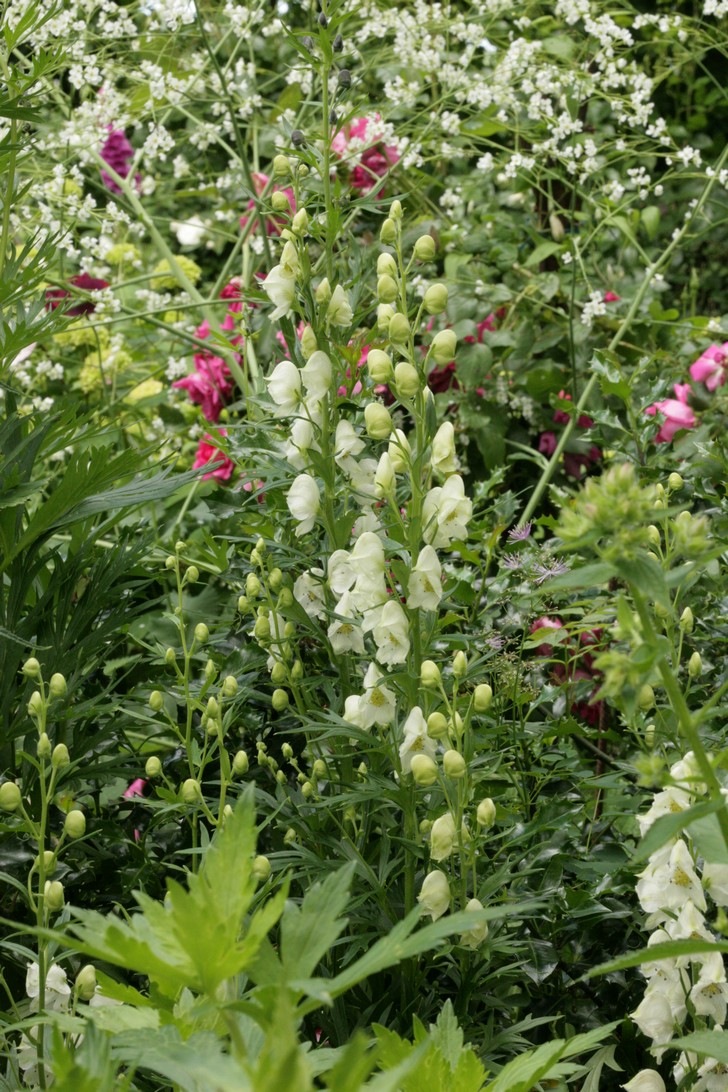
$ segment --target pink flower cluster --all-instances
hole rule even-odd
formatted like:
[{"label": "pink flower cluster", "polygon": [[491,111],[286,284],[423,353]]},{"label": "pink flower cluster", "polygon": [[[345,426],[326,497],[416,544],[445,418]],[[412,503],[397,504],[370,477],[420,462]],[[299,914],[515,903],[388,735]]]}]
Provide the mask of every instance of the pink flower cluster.
[{"label": "pink flower cluster", "polygon": [[[601,449],[594,444],[585,452],[564,452],[564,470],[567,475],[578,479],[593,465],[600,461],[602,457]],[[547,457],[551,456],[556,449],[558,441],[555,432],[550,430],[541,433],[538,443],[538,450]],[[552,417],[555,424],[567,424],[571,417],[565,410],[557,409]],[[577,420],[577,426],[582,429],[588,429],[592,427],[594,421],[588,415],[582,414]],[[557,397],[564,401],[571,401],[573,397],[562,389]]]},{"label": "pink flower cluster", "polygon": [[[362,193],[369,193],[377,183],[400,159],[400,155],[396,147],[385,144],[377,138],[372,138],[370,130],[370,119],[365,117],[354,119],[332,139],[331,150],[342,159],[354,160],[355,164],[350,173],[350,181],[352,188]],[[374,114],[372,119],[375,123],[381,120],[380,114]]]},{"label": "pink flower cluster", "polygon": [[[658,413],[665,417],[655,437],[655,443],[669,443],[678,431],[693,429],[697,422],[695,414],[689,403],[689,397],[692,392],[689,383],[673,385],[675,397],[659,401],[646,408],[645,413],[653,417]],[[690,367],[689,373],[692,380],[703,383],[709,392],[713,392],[720,386],[725,384],[728,373],[728,341],[720,345],[714,344],[704,351]]]},{"label": "pink flower cluster", "polygon": [[[103,145],[99,154],[102,160],[121,178],[126,179],[130,170],[130,163],[134,156],[134,150],[127,138],[124,130],[113,130],[109,126],[109,135]],[[121,189],[108,173],[102,169],[101,176],[105,187],[114,193],[122,193]],[[138,189],[141,183],[141,176],[138,172],[135,176],[135,182]]]}]

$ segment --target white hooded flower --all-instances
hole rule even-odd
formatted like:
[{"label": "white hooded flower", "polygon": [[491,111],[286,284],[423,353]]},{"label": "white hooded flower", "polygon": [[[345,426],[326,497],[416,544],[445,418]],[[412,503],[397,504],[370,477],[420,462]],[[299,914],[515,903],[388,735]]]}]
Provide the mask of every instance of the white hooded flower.
[{"label": "white hooded flower", "polygon": [[355,620],[356,609],[350,591],[345,591],[335,609],[336,618],[329,626],[327,631],[334,653],[342,654],[350,651],[360,655],[364,655],[364,636],[361,627]]},{"label": "white hooded flower", "polygon": [[425,497],[423,508],[424,541],[435,547],[448,546],[452,541],[467,538],[467,525],[472,515],[472,502],[465,496],[463,480],[459,475],[453,474],[446,481],[444,486],[431,489]]},{"label": "white hooded flower", "polygon": [[320,619],[325,617],[325,601],[323,579],[323,572],[319,567],[300,574],[293,587],[293,594],[295,599],[303,608],[311,619]]},{"label": "white hooded flower", "polygon": [[403,727],[403,740],[399,749],[399,754],[403,773],[409,773],[411,769],[411,761],[414,754],[424,753],[434,760],[437,747],[436,741],[430,738],[427,732],[427,723],[420,707],[415,705],[408,716]]},{"label": "white hooded flower", "polygon": [[327,395],[331,388],[333,372],[330,358],[323,351],[317,350],[310,356],[301,373],[308,395],[316,401],[320,401]]},{"label": "white hooded flower", "polygon": [[367,506],[373,504],[377,499],[375,480],[378,464],[375,459],[363,459],[358,461],[352,460],[346,464],[345,471],[349,477],[353,494],[359,506]]},{"label": "white hooded flower", "polygon": [[[476,950],[487,938],[489,930],[487,922],[484,921],[477,925],[474,925],[472,929],[467,930],[460,934],[460,942],[466,947],[472,950]],[[475,913],[484,909],[483,904],[476,898],[472,898],[467,903],[465,909],[465,913]]]},{"label": "white hooded flower", "polygon": [[652,992],[648,990],[638,1008],[630,1015],[643,1033],[654,1042],[666,1042],[672,1038],[674,1027],[674,1020],[671,1006],[667,997],[658,992]]},{"label": "white hooded flower", "polygon": [[338,465],[344,469],[349,465],[349,460],[358,455],[364,450],[365,445],[349,421],[341,420],[337,423],[334,442],[334,458]]},{"label": "white hooded flower", "polygon": [[[52,1011],[63,1011],[67,1008],[71,993],[71,988],[67,980],[66,972],[56,964],[52,964],[47,972],[45,983],[45,1008]],[[40,986],[39,967],[37,962],[32,962],[27,966],[26,979],[26,991],[28,996],[34,1004],[33,1008],[37,1009],[40,992]]]},{"label": "white hooded flower", "polygon": [[441,566],[436,552],[432,546],[426,544],[421,551],[416,564],[409,577],[407,606],[411,609],[418,608],[433,611],[438,608],[442,595],[442,575]]},{"label": "white hooded flower", "polygon": [[728,865],[711,862],[706,862],[703,867],[702,878],[704,886],[717,906],[728,907]]},{"label": "white hooded flower", "polygon": [[289,465],[298,470],[303,470],[309,463],[308,452],[311,447],[318,450],[318,446],[314,440],[314,429],[311,421],[304,417],[299,417],[292,422],[290,434],[284,448],[284,453]]},{"label": "white hooded flower", "polygon": [[394,720],[396,709],[396,701],[394,693],[387,686],[380,685],[383,678],[375,663],[371,663],[363,679],[364,693],[360,699],[359,713],[365,729],[369,729],[375,724],[382,726],[389,724]]},{"label": "white hooded flower", "polygon": [[654,1070],[643,1069],[636,1074],[629,1082],[620,1086],[628,1092],[666,1092],[666,1088],[663,1078]]},{"label": "white hooded flower", "polygon": [[380,457],[375,474],[374,484],[376,496],[381,499],[393,493],[395,482],[395,476],[394,467],[392,461],[387,452],[383,452]]},{"label": "white hooded flower", "polygon": [[376,658],[382,664],[393,665],[405,663],[410,650],[409,625],[406,614],[397,600],[389,600],[384,606],[377,624],[373,627],[372,632],[377,648]]},{"label": "white hooded flower", "polygon": [[345,706],[342,720],[343,719],[354,726],[367,731],[371,726],[371,724],[366,723],[364,706],[363,705],[364,699],[359,695],[349,695],[345,700]]},{"label": "white hooded flower", "polygon": [[411,448],[406,436],[402,430],[396,429],[388,445],[387,452],[391,460],[396,473],[404,473],[409,467],[411,455]]},{"label": "white hooded flower", "polygon": [[690,795],[682,789],[672,786],[656,794],[648,812],[638,818],[640,832],[643,837],[654,822],[663,815],[677,814],[686,810],[691,806],[692,800]]},{"label": "white hooded flower", "polygon": [[356,578],[356,574],[351,562],[351,558],[349,552],[345,550],[336,550],[329,556],[327,567],[328,582],[333,594],[340,596],[350,589]]},{"label": "white hooded flower", "polygon": [[317,515],[320,509],[320,493],[319,488],[315,480],[307,474],[299,474],[294,480],[287,496],[287,504],[293,518],[298,521],[299,525],[296,529],[295,533],[298,538],[312,529]]},{"label": "white hooded flower", "polygon": [[455,451],[455,437],[453,424],[449,422],[444,422],[437,431],[432,443],[431,461],[433,470],[441,477],[446,477],[454,473],[460,468]]},{"label": "white hooded flower", "polygon": [[385,572],[385,556],[384,547],[378,535],[372,532],[365,532],[357,539],[351,552],[351,563],[358,580],[362,579],[378,585]]},{"label": "white hooded flower", "polygon": [[278,415],[287,415],[293,413],[298,406],[301,398],[301,373],[292,361],[285,360],[280,362],[266,380],[270,396],[278,408]]},{"label": "white hooded flower", "polygon": [[728,991],[724,962],[721,953],[717,952],[708,955],[701,968],[698,981],[693,987],[690,993],[690,998],[698,1015],[709,1016],[718,1024],[723,1025],[726,1018]]},{"label": "white hooded flower", "polygon": [[353,312],[345,292],[341,285],[337,285],[332,294],[329,302],[326,314],[326,323],[341,327],[346,327],[350,326],[353,320]]},{"label": "white hooded flower", "polygon": [[431,917],[433,921],[438,919],[449,909],[450,901],[450,890],[448,880],[444,873],[438,870],[434,870],[425,877],[417,900]]},{"label": "white hooded flower", "polygon": [[296,284],[295,275],[286,272],[284,266],[280,264],[272,268],[263,282],[263,288],[275,306],[274,311],[270,314],[269,318],[274,321],[289,314],[292,309],[296,294]]},{"label": "white hooded flower", "polygon": [[698,909],[705,911],[706,904],[700,880],[696,874],[692,857],[684,841],[679,839],[672,846],[668,844],[651,857],[647,867],[640,875],[636,888],[638,898],[643,909],[650,914],[659,913],[665,917],[664,911],[682,909],[689,899]]},{"label": "white hooded flower", "polygon": [[432,859],[439,862],[448,858],[453,852],[455,846],[456,832],[455,822],[451,813],[447,812],[434,821],[430,833],[430,854]]}]

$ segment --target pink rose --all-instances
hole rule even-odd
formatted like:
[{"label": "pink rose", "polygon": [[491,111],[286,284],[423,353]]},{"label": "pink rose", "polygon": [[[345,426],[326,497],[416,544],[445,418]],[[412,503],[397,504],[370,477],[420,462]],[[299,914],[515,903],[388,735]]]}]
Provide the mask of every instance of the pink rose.
[{"label": "pink rose", "polygon": [[654,417],[658,412],[666,418],[654,439],[656,443],[669,443],[680,429],[692,429],[696,424],[695,414],[688,404],[688,396],[691,390],[689,384],[674,384],[674,390],[676,397],[657,402],[645,409],[645,413]]},{"label": "pink rose", "polygon": [[691,378],[697,382],[703,382],[709,391],[714,391],[718,386],[722,386],[726,381],[726,373],[728,369],[728,341],[719,346],[714,344],[704,351],[701,355],[689,368]]},{"label": "pink rose", "polygon": [[230,371],[222,358],[206,352],[194,354],[195,371],[190,375],[173,383],[172,387],[186,390],[192,402],[201,406],[202,412],[206,419],[213,423],[218,421],[222,409],[234,389]]}]

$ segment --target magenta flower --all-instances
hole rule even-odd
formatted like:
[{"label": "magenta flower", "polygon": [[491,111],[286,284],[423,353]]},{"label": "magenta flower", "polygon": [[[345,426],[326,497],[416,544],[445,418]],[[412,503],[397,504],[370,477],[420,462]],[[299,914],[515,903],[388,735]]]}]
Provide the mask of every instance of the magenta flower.
[{"label": "magenta flower", "polygon": [[[98,291],[109,287],[109,283],[102,279],[91,277],[88,273],[83,273],[70,278],[69,284],[86,292]],[[55,310],[63,301],[72,294],[62,288],[50,288],[45,291],[46,310]],[[65,313],[71,316],[93,313],[95,309],[95,304],[89,300],[85,300],[68,309]]]},{"label": "magenta flower", "polygon": [[[126,179],[129,173],[131,160],[134,156],[134,151],[123,130],[110,130],[109,134],[100,151],[100,156],[121,178]],[[115,193],[122,193],[121,189],[106,171],[102,170],[101,174],[102,180],[106,188]],[[141,181],[141,176],[138,172],[135,176],[135,181],[138,187]]]},{"label": "magenta flower", "polygon": [[603,298],[603,303],[617,302],[622,298],[611,290],[606,292]]},{"label": "magenta flower", "polygon": [[691,378],[697,382],[703,382],[709,391],[714,391],[717,387],[725,384],[728,367],[728,341],[719,346],[714,344],[704,351],[701,355],[689,368]]},{"label": "magenta flower", "polygon": [[[227,456],[215,445],[211,436],[207,433],[199,444],[196,458],[193,464],[193,469],[198,469],[211,463],[215,464],[213,468],[202,476],[204,480],[213,477],[221,481],[228,481],[231,477],[235,467],[232,459]],[[220,435],[225,436],[227,431],[220,429]]]},{"label": "magenta flower", "polygon": [[688,404],[688,397],[691,391],[689,384],[674,384],[675,398],[657,402],[645,409],[645,413],[654,417],[659,411],[665,418],[655,438],[655,443],[666,443],[671,441],[677,432],[683,429],[693,429],[696,424],[695,414]]},{"label": "magenta flower", "polygon": [[230,396],[234,388],[229,369],[223,359],[206,352],[194,354],[195,371],[190,375],[173,383],[172,387],[186,390],[192,402],[201,406],[202,412],[206,419],[213,423],[217,423],[222,409]]},{"label": "magenta flower", "polygon": [[[343,130],[336,134],[331,145],[332,151],[340,157],[355,161],[350,177],[351,186],[361,193],[368,193],[400,158],[397,148],[383,143],[368,133],[370,121],[367,117],[355,119]],[[376,123],[381,120],[380,114],[375,114],[373,119]]]}]

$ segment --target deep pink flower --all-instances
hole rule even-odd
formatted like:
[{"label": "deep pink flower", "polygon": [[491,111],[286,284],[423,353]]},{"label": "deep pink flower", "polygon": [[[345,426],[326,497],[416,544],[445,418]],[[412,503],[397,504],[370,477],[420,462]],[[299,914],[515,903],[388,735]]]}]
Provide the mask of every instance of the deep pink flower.
[{"label": "deep pink flower", "polygon": [[[274,216],[266,217],[266,234],[271,235],[280,235],[287,222],[285,218]],[[256,194],[261,196],[269,182],[269,177],[261,172],[254,172],[252,176]],[[287,196],[291,209],[291,214],[296,212],[296,203],[294,191],[290,188],[282,188],[274,184],[272,192],[283,192]],[[250,217],[246,214],[240,217],[240,227],[245,228]],[[248,212],[255,210],[255,202],[252,198],[247,205]],[[252,228],[253,232],[257,230],[257,221]]]},{"label": "deep pink flower", "polygon": [[172,387],[186,390],[192,402],[201,406],[202,412],[206,419],[214,423],[218,422],[221,411],[234,388],[229,369],[223,359],[206,352],[194,354],[195,371],[190,375],[173,383]]},{"label": "deep pink flower", "polygon": [[709,391],[714,391],[717,387],[725,384],[728,367],[728,341],[719,346],[714,344],[704,351],[701,355],[689,368],[691,378],[697,382],[703,382]]},{"label": "deep pink flower", "polygon": [[603,302],[607,303],[620,301],[621,297],[612,291],[607,291],[603,298]]},{"label": "deep pink flower", "polygon": [[645,409],[646,414],[653,416],[659,412],[666,418],[655,437],[655,443],[669,443],[680,429],[692,429],[696,424],[695,414],[688,404],[688,397],[691,391],[689,384],[674,384],[675,399],[667,399],[653,404]]},{"label": "deep pink flower", "polygon": [[[552,629],[556,630],[564,628],[564,624],[558,617],[542,616],[534,621],[530,628],[530,633],[533,634],[542,629]],[[544,656],[551,656],[554,647],[549,643],[543,643],[537,647],[537,654]]]},{"label": "deep pink flower", "polygon": [[[102,279],[91,277],[87,272],[70,278],[68,283],[87,292],[102,290],[109,287],[109,283]],[[59,288],[46,289],[45,297],[47,310],[54,310],[60,305],[62,301],[72,295],[67,290]],[[65,312],[71,317],[94,312],[95,304],[91,301],[82,301]]]},{"label": "deep pink flower", "polygon": [[146,785],[146,781],[140,778],[138,778],[133,781],[123,793],[123,798],[130,799],[134,797],[140,797],[144,795],[144,789]]},{"label": "deep pink flower", "polygon": [[[559,409],[554,413],[553,422],[561,424],[567,424],[570,419],[570,415],[564,410]],[[559,400],[572,401],[572,396],[563,390],[560,390],[558,396]]]},{"label": "deep pink flower", "polygon": [[[376,138],[372,138],[368,133],[370,121],[367,117],[355,119],[343,130],[336,134],[331,145],[333,152],[341,158],[358,160],[351,170],[350,180],[352,187],[361,193],[368,193],[400,158],[397,148],[393,146],[384,144]],[[375,113],[373,120],[378,123],[382,117]]]},{"label": "deep pink flower", "polygon": [[557,439],[555,433],[552,431],[545,431],[540,435],[538,443],[538,451],[548,457],[550,457],[555,451],[557,444]]},{"label": "deep pink flower", "polygon": [[446,364],[437,366],[431,370],[427,378],[427,383],[431,391],[436,394],[445,392],[450,389],[461,389],[456,377],[456,364],[454,360]]},{"label": "deep pink flower", "polygon": [[[215,445],[211,436],[207,433],[199,444],[196,458],[193,464],[193,469],[198,469],[210,463],[216,463],[214,468],[202,476],[204,480],[213,477],[221,481],[228,481],[231,477],[235,467],[232,459],[227,456]],[[225,436],[227,431],[221,428],[220,435]]]},{"label": "deep pink flower", "polygon": [[[110,130],[109,135],[101,148],[100,155],[101,159],[122,178],[126,179],[129,173],[131,160],[134,156],[134,151],[123,130]],[[121,189],[108,173],[102,169],[101,174],[102,180],[106,188],[115,193],[122,193]],[[141,176],[138,172],[135,176],[135,182],[138,188],[141,182]]]}]

